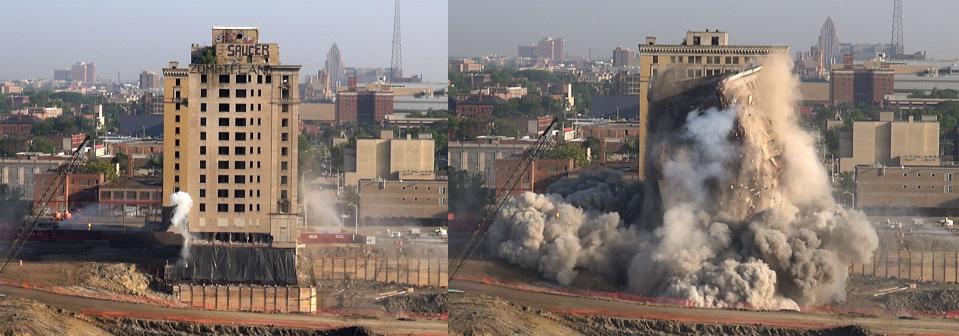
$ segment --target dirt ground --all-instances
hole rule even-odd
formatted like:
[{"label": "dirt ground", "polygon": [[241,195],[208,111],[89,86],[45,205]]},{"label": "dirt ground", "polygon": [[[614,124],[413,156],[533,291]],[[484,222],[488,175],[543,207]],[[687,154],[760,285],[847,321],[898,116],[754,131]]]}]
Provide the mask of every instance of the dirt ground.
[{"label": "dirt ground", "polygon": [[263,336],[270,335],[292,336],[325,335],[362,336],[375,334],[369,330],[358,327],[350,327],[328,330],[318,330],[253,326],[190,323],[174,321],[162,321],[122,318],[113,318],[91,317],[71,311],[45,305],[32,300],[8,298],[0,298],[0,335],[70,335],[87,336],[111,335],[122,336],[145,335],[150,336],[173,335],[183,336],[202,335],[220,335],[224,336],[243,335]]},{"label": "dirt ground", "polygon": [[615,335],[646,335],[665,336],[669,335],[740,336],[766,335],[779,336],[870,336],[876,334],[857,326],[849,326],[827,329],[795,329],[767,327],[761,325],[709,324],[689,323],[655,320],[614,318],[602,316],[572,316],[553,313],[514,304],[500,298],[478,295],[450,294],[450,334],[467,336],[480,335]]}]

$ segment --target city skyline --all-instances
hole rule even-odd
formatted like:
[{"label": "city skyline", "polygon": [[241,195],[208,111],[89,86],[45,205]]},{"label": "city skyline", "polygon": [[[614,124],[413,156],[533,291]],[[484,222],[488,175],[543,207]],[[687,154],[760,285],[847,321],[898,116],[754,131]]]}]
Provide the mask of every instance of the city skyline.
[{"label": "city skyline", "polygon": [[[517,46],[549,36],[566,39],[566,49],[569,55],[585,57],[591,47],[593,59],[611,58],[614,47],[621,46],[635,50],[646,36],[655,36],[663,43],[679,43],[687,30],[719,30],[729,32],[735,44],[774,44],[789,45],[792,52],[805,51],[817,44],[820,27],[826,18],[831,16],[841,34],[840,43],[889,43],[892,25],[893,2],[861,0],[836,2],[823,0],[806,1],[800,6],[787,6],[783,3],[754,0],[730,2],[699,2],[686,0],[660,3],[600,0],[588,4],[567,0],[552,1],[534,0],[519,2],[492,0],[487,5],[465,8],[465,2],[452,2],[450,10],[450,42],[450,57],[497,55],[516,56]],[[904,43],[907,54],[925,49],[931,58],[951,60],[959,57],[959,46],[953,32],[959,30],[959,22],[949,19],[950,14],[959,11],[959,2],[944,0],[904,3]],[[491,15],[510,25],[486,25],[481,22]],[[657,15],[643,15],[652,12]]]},{"label": "city skyline", "polygon": [[[96,63],[98,78],[115,79],[119,71],[121,81],[129,82],[136,81],[140,72],[146,70],[157,72],[171,60],[189,63],[189,53],[183,51],[182,43],[207,43],[212,26],[258,26],[265,39],[281,44],[284,63],[303,65],[302,75],[313,74],[323,67],[329,47],[335,42],[341,51],[345,67],[390,67],[394,4],[391,0],[374,0],[366,2],[325,2],[309,3],[281,1],[264,6],[260,3],[244,1],[218,2],[125,3],[117,2],[79,3],[56,1],[41,3],[10,3],[0,14],[0,19],[7,24],[6,42],[18,47],[17,53],[5,53],[0,71],[0,80],[36,78],[53,79],[54,70],[80,61]],[[447,36],[447,1],[426,0],[403,3],[404,67],[408,75],[423,74],[425,80],[432,82],[446,82]],[[50,22],[38,26],[35,18],[44,18]]]}]

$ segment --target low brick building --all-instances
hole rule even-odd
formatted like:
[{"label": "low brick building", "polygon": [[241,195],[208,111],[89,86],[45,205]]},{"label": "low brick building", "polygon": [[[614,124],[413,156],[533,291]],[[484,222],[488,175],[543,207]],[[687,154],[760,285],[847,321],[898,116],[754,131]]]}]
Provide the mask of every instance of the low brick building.
[{"label": "low brick building", "polygon": [[417,225],[440,226],[447,225],[448,201],[448,181],[442,180],[397,181],[374,180],[361,180],[358,184],[360,225]]},{"label": "low brick building", "polygon": [[[855,168],[856,180],[856,189],[855,198],[856,207],[872,213],[879,212],[886,212],[921,213],[929,215],[959,215],[959,167],[936,167],[914,166],[885,167],[859,166]],[[839,195],[840,199],[849,196]]]},{"label": "low brick building", "polygon": [[[544,193],[550,184],[567,175],[574,169],[574,161],[571,159],[536,159],[531,162],[510,194],[515,196],[527,191],[539,193]],[[520,170],[521,159],[500,159],[495,162],[496,180],[496,190],[497,196],[508,188],[507,182],[514,171]]]}]

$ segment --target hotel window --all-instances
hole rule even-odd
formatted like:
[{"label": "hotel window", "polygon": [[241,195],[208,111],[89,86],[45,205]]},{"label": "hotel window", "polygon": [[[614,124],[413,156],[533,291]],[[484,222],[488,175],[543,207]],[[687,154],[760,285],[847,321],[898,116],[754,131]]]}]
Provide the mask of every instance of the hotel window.
[{"label": "hotel window", "polygon": [[234,198],[245,198],[246,195],[245,190],[234,190]]},{"label": "hotel window", "polygon": [[282,133],[281,134],[281,141],[286,141],[290,140],[287,138],[289,138],[288,133],[284,133],[286,132]]},{"label": "hotel window", "polygon": [[199,181],[201,182],[199,183],[206,183],[206,175],[200,175]]},{"label": "hotel window", "polygon": [[288,170],[288,162],[286,161],[282,161],[281,164],[281,170]]},{"label": "hotel window", "polygon": [[257,75],[257,84],[262,84],[263,80],[263,76],[261,75]]},{"label": "hotel window", "polygon": [[289,126],[289,122],[288,119],[284,118],[282,119],[281,120],[281,127],[287,127]]},{"label": "hotel window", "polygon": [[229,141],[229,132],[218,132],[218,140],[223,141]]},{"label": "hotel window", "polygon": [[[245,184],[246,182],[246,176],[242,175],[238,175],[234,176],[234,183],[239,184]],[[251,180],[252,182],[252,179]]]},{"label": "hotel window", "polygon": [[203,74],[202,76],[201,74],[201,83],[207,83],[208,79],[207,80],[207,75]]},{"label": "hotel window", "polygon": [[200,189],[199,193],[200,197],[206,197],[206,189]]},{"label": "hotel window", "polygon": [[272,81],[272,75],[266,75],[265,78],[265,82],[267,83],[271,83]]},{"label": "hotel window", "polygon": [[175,183],[179,183],[180,179],[179,177],[180,177],[179,175],[175,175],[174,177],[174,181]]},{"label": "hotel window", "polygon": [[221,213],[225,213],[228,212],[228,204],[219,203],[218,205],[217,203],[217,212]]},{"label": "hotel window", "polygon": [[718,45],[720,44],[718,36],[715,36],[711,37],[711,45]]},{"label": "hotel window", "polygon": [[[206,162],[205,160],[201,160],[200,163],[200,169],[205,169],[206,167]],[[205,150],[204,151],[205,153]]]},{"label": "hotel window", "polygon": [[201,117],[200,120],[200,126],[206,126],[206,119],[207,121],[206,117]]},{"label": "hotel window", "polygon": [[239,141],[245,141],[246,139],[246,135],[248,134],[241,132],[236,132],[234,135],[234,140]]},{"label": "hotel window", "polygon": [[175,109],[178,110],[182,109],[181,108],[181,104],[180,103],[176,103],[175,105]]},{"label": "hotel window", "polygon": [[206,132],[200,132],[200,140],[206,140]]},{"label": "hotel window", "polygon": [[218,125],[223,127],[228,126],[229,126],[229,118],[219,118],[218,121]]},{"label": "hotel window", "polygon": [[199,206],[199,211],[201,212],[205,212],[206,210],[206,205],[205,203],[201,203]]},{"label": "hotel window", "polygon": [[235,104],[235,112],[245,112],[247,111],[246,104]]},{"label": "hotel window", "polygon": [[288,183],[288,177],[286,176],[281,176],[280,183],[282,185],[287,185]]},{"label": "hotel window", "polygon": [[175,79],[175,86],[179,86],[181,85],[180,83],[180,79]]},{"label": "hotel window", "polygon": [[245,212],[245,206],[242,204],[234,204],[234,212],[236,212],[240,213]]},{"label": "hotel window", "polygon": [[238,74],[240,75],[236,75],[236,83],[239,84],[243,84],[247,83],[247,75],[243,74]]},{"label": "hotel window", "polygon": [[217,162],[217,168],[220,169],[229,169],[229,161],[222,160]]},{"label": "hotel window", "polygon": [[178,159],[180,158],[180,153],[179,151],[175,151],[174,154],[175,154],[175,158]]},{"label": "hotel window", "polygon": [[180,165],[179,163],[175,163],[174,167],[175,165],[175,168],[174,169],[178,171],[179,169],[180,171]]},{"label": "hotel window", "polygon": [[234,164],[234,169],[246,169],[246,162],[244,161],[235,161]]},{"label": "hotel window", "polygon": [[238,146],[234,148],[235,152],[234,155],[246,155],[246,148],[244,147]]},{"label": "hotel window", "polygon": [[219,83],[229,83],[230,81],[230,77],[231,76],[223,74],[225,75],[219,75]]},{"label": "hotel window", "polygon": [[200,112],[206,112],[207,110],[207,104],[205,103],[201,103],[200,106]]},{"label": "hotel window", "polygon": [[217,178],[217,182],[222,184],[229,183],[229,176],[227,175],[218,175]]},{"label": "hotel window", "polygon": [[207,89],[201,89],[200,92],[200,97],[202,98],[206,98],[207,96]]},{"label": "hotel window", "polygon": [[218,155],[229,155],[229,147],[225,146],[222,146],[218,147]]},{"label": "hotel window", "polygon": [[281,150],[281,155],[284,156],[288,156],[288,148],[286,147],[282,147]]},{"label": "hotel window", "polygon": [[235,92],[235,97],[238,98],[246,98],[246,90],[244,89],[237,89]]},{"label": "hotel window", "polygon": [[225,198],[229,197],[229,193],[228,190],[224,189],[218,189],[217,192],[217,197],[224,198]]},{"label": "hotel window", "polygon": [[175,146],[179,147],[180,145],[180,139],[175,139]]},{"label": "hotel window", "polygon": [[699,36],[694,36],[693,39],[693,45],[701,45],[701,37]]},{"label": "hotel window", "polygon": [[225,103],[220,103],[219,106],[219,112],[229,112],[229,105],[231,104]]},{"label": "hotel window", "polygon": [[230,96],[230,90],[228,89],[219,89],[218,93],[218,97],[221,98],[229,98]]},{"label": "hotel window", "polygon": [[654,64],[658,64],[658,57],[659,56],[655,55],[653,56],[652,57],[652,63]]},{"label": "hotel window", "polygon": [[175,122],[178,123],[180,122],[180,115],[175,115]]},{"label": "hotel window", "polygon": [[289,105],[287,104],[282,104],[281,107],[281,111],[284,112],[289,112]]}]

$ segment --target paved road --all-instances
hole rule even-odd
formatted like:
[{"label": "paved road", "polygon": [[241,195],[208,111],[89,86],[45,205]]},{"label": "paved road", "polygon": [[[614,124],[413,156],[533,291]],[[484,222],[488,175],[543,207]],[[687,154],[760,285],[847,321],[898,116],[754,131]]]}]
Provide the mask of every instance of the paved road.
[{"label": "paved road", "polygon": [[574,312],[582,314],[612,316],[616,317],[667,320],[698,323],[752,324],[797,328],[820,328],[854,324],[863,326],[873,331],[891,335],[956,335],[959,331],[959,320],[933,319],[886,319],[870,317],[858,317],[812,313],[780,312],[769,312],[692,308],[658,305],[648,305],[578,297],[573,297],[529,292],[498,286],[463,280],[455,280],[450,285],[451,289],[463,290],[467,294],[479,294],[500,297],[517,304],[558,312]]},{"label": "paved road", "polygon": [[45,291],[0,285],[0,293],[16,297],[31,299],[54,306],[80,312],[89,315],[113,317],[127,317],[145,319],[252,325],[267,325],[283,327],[327,329],[346,326],[359,325],[370,328],[378,333],[393,334],[445,335],[448,331],[447,322],[438,320],[407,321],[376,319],[349,319],[336,317],[295,314],[272,314],[198,310],[171,308],[140,304],[54,294]]}]

